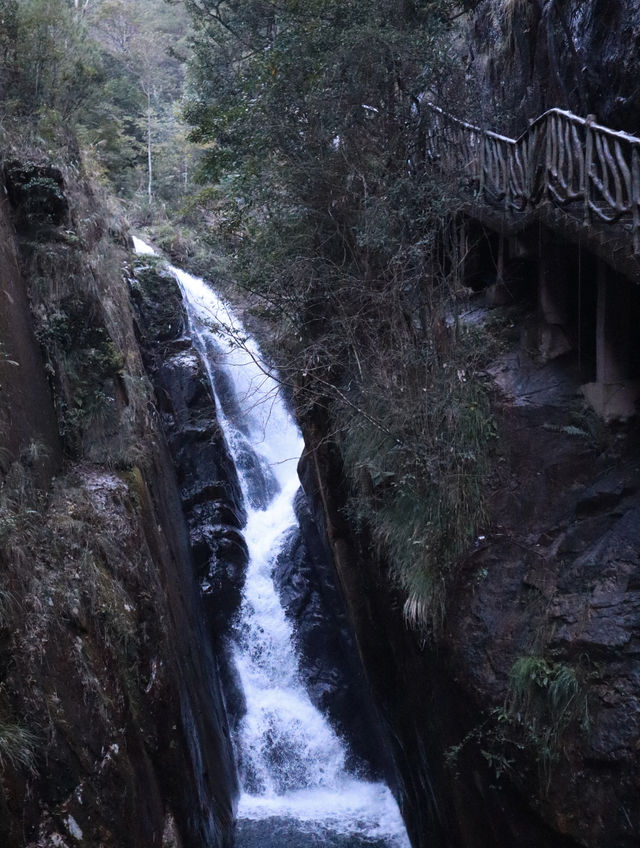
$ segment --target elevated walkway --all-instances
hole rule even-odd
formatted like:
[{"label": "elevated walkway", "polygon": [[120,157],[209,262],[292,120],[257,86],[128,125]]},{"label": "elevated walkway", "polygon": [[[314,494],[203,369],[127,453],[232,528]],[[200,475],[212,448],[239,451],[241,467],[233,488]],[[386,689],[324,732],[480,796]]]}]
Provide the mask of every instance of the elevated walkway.
[{"label": "elevated walkway", "polygon": [[537,118],[520,137],[513,139],[479,127],[459,119],[432,103],[425,103],[431,117],[427,134],[426,158],[445,172],[458,175],[463,194],[468,196],[466,212],[504,235],[519,233],[539,220],[572,241],[582,244],[633,281],[640,283],[640,138],[599,125],[592,116],[583,118],[559,109],[552,109]]},{"label": "elevated walkway", "polygon": [[[640,283],[640,138],[599,125],[593,115],[585,118],[554,108],[537,118],[520,137],[513,139],[460,120],[433,103],[422,103],[430,115],[425,153],[426,163],[457,179],[464,214],[499,236],[497,278],[502,278],[508,243],[514,245],[522,235],[541,227],[563,242],[577,245],[579,253],[591,256],[595,311],[591,322],[596,361],[592,377],[581,389],[587,401],[604,419],[626,419],[635,414],[640,392],[640,351],[633,338],[640,289],[620,282]],[[568,290],[583,285],[578,275],[554,276],[553,258],[538,246],[537,254],[540,339],[565,339],[542,352],[545,356],[560,355],[571,348],[565,304],[577,298]],[[581,315],[578,319],[578,336],[584,323]]]}]

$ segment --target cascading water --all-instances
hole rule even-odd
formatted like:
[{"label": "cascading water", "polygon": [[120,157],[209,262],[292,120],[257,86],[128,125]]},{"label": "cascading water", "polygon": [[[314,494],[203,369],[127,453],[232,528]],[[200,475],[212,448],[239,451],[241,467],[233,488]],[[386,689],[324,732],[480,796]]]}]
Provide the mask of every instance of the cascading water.
[{"label": "cascading water", "polygon": [[[193,340],[203,357],[218,404],[218,417],[239,473],[249,517],[244,532],[250,556],[243,599],[235,631],[234,657],[246,698],[247,711],[238,728],[235,743],[242,785],[236,843],[239,848],[304,848],[311,846],[408,848],[409,844],[399,811],[387,785],[364,781],[346,772],[346,748],[320,712],[312,704],[299,677],[290,624],[286,619],[271,577],[272,567],[296,519],[292,502],[298,488],[297,463],[304,443],[280,396],[277,381],[262,367],[259,349],[225,305],[203,281],[169,265],[182,288]],[[137,253],[154,253],[144,242],[134,238]]]}]

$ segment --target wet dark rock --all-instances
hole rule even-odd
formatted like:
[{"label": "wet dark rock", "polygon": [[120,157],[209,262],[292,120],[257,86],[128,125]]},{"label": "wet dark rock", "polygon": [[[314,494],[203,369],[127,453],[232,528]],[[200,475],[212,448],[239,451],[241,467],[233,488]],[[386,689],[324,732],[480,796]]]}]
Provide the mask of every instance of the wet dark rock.
[{"label": "wet dark rock", "polygon": [[351,766],[367,764],[369,771],[380,776],[387,768],[384,749],[377,727],[377,719],[371,707],[370,694],[357,657],[357,650],[333,566],[318,532],[304,493],[300,490],[294,503],[300,527],[293,530],[274,565],[273,578],[287,615],[294,623],[300,670],[312,702],[327,715],[339,734],[345,738],[355,759]]},{"label": "wet dark rock", "polygon": [[231,526],[202,524],[194,522],[190,537],[194,561],[197,569],[202,569],[202,574],[212,575],[210,568],[211,563],[224,549],[225,557],[234,568],[244,569],[247,556],[247,547],[242,533],[236,528]]},{"label": "wet dark rock", "polygon": [[619,475],[612,475],[598,481],[582,493],[576,504],[576,515],[580,517],[590,515],[594,515],[613,508],[625,497],[633,494],[633,488],[627,485],[625,481],[620,479]]},{"label": "wet dark rock", "polygon": [[[163,427],[173,459],[183,507],[188,527],[194,565],[200,583],[212,637],[221,647],[240,602],[246,574],[248,551],[240,530],[246,522],[246,510],[237,471],[216,417],[216,404],[203,361],[188,339],[183,337],[187,324],[180,290],[174,278],[158,265],[143,265],[132,287],[138,312],[140,334],[145,341],[146,363],[155,389]],[[236,699],[232,692],[227,697]]]},{"label": "wet dark rock", "polygon": [[250,506],[254,509],[265,509],[279,491],[280,487],[273,471],[265,461],[261,459],[253,449],[248,441],[241,443],[237,443],[235,447],[236,463],[236,468],[243,476],[247,485],[247,496]]},{"label": "wet dark rock", "polygon": [[208,384],[205,370],[199,356],[193,350],[162,362],[155,372],[154,381],[157,393],[164,398],[163,424],[173,454],[184,504],[188,508],[208,500],[226,502],[236,515],[238,525],[244,524],[246,516],[241,489],[234,463],[228,452],[224,436],[215,417],[216,403]]},{"label": "wet dark rock", "polygon": [[222,643],[219,658],[218,669],[221,683],[225,698],[225,705],[232,733],[236,732],[242,719],[245,715],[247,710],[246,698],[240,677],[232,658],[232,647],[226,638]]},{"label": "wet dark rock", "polygon": [[304,822],[274,816],[266,819],[256,820],[239,820],[236,830],[236,843],[239,848],[291,848],[386,848],[389,843],[387,839],[377,839],[368,834],[345,834],[337,833],[328,827],[315,827]]},{"label": "wet dark rock", "polygon": [[[238,431],[248,437],[249,435],[248,426],[236,396],[234,386],[229,374],[224,369],[220,368],[214,370],[213,378],[216,392],[223,410],[227,417]],[[219,355],[219,349],[214,346],[211,340],[207,346],[207,351],[212,358],[214,364]]]},{"label": "wet dark rock", "polygon": [[184,334],[186,327],[186,316],[183,309],[180,288],[174,276],[157,259],[145,255],[136,258],[134,269],[134,276],[131,282],[131,294],[139,316],[139,326],[145,346],[171,343],[171,353],[190,348],[190,341],[185,341]]},{"label": "wet dark rock", "polygon": [[508,26],[500,27],[499,0],[485,0],[478,4],[470,32],[478,70],[482,67],[493,107],[498,103],[508,120],[497,128],[516,136],[526,128],[528,120],[553,107],[568,109],[582,116],[595,113],[599,122],[637,135],[640,125],[640,104],[637,87],[637,46],[640,35],[640,3],[636,0],[567,0],[562,3],[551,3],[535,0],[510,7]]},{"label": "wet dark rock", "polygon": [[194,525],[189,533],[196,568],[209,619],[213,627],[213,632],[217,639],[229,632],[229,626],[241,603],[249,551],[242,535],[236,528],[219,526],[209,527]]}]

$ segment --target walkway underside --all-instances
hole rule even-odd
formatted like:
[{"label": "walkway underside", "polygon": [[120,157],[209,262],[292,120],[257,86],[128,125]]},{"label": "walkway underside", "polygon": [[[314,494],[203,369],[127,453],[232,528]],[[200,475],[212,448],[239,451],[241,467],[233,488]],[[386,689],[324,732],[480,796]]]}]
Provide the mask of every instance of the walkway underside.
[{"label": "walkway underside", "polygon": [[525,212],[509,212],[477,200],[462,204],[462,213],[500,235],[507,237],[516,236],[543,226],[554,232],[557,236],[591,253],[602,260],[614,270],[635,283],[640,284],[640,256],[634,252],[632,238],[628,226],[621,222],[614,224],[597,221],[585,222],[581,203],[559,207],[549,201]]}]

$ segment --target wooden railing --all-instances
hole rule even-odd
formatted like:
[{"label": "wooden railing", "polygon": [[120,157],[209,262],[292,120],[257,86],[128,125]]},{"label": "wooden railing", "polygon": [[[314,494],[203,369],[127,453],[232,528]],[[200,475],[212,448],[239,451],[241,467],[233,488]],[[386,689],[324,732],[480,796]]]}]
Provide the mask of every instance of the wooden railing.
[{"label": "wooden railing", "polygon": [[526,212],[546,202],[564,207],[568,214],[581,217],[587,226],[597,219],[610,224],[617,223],[631,235],[634,253],[640,253],[640,138],[599,125],[592,115],[585,119],[559,109],[552,109],[537,118],[519,138],[512,139],[460,120],[434,104],[423,102],[432,115],[427,135],[426,159],[438,163],[447,172],[458,173],[475,195],[493,206],[499,206],[511,215]]}]

